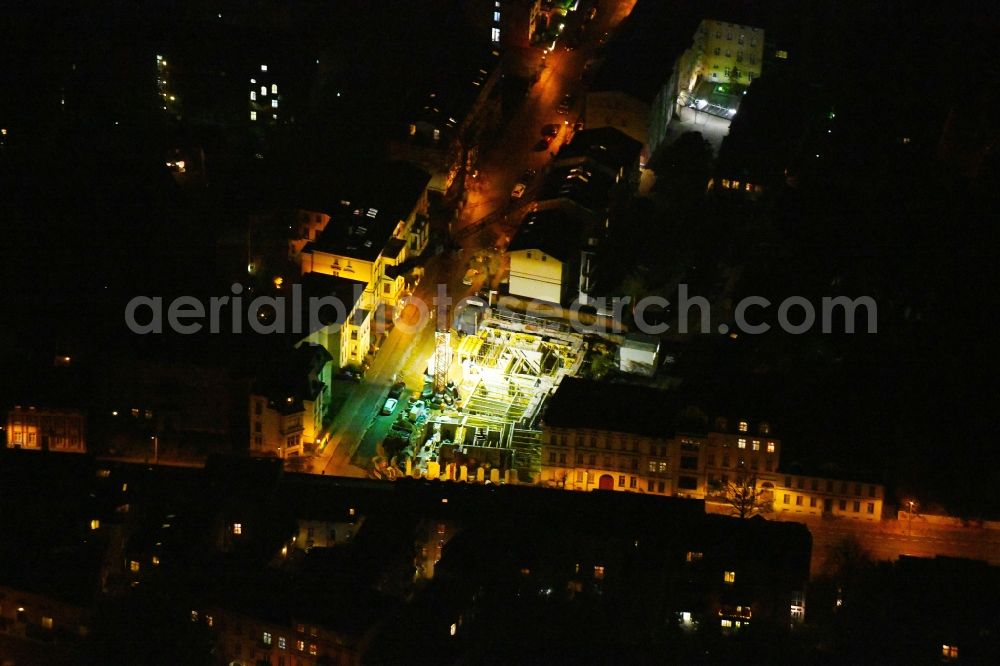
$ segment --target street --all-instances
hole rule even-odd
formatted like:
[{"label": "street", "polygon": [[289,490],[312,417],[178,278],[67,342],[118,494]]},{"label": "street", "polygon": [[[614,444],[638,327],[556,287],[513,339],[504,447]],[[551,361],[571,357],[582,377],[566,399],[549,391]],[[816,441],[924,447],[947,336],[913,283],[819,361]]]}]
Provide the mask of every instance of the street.
[{"label": "street", "polygon": [[[498,286],[504,267],[503,255],[492,250],[495,245],[503,249],[542,180],[547,168],[559,147],[572,138],[573,125],[582,114],[585,92],[581,77],[585,65],[594,55],[600,35],[613,30],[629,13],[635,1],[618,2],[613,11],[602,11],[587,29],[586,37],[576,50],[566,50],[564,37],[558,40],[555,50],[545,53],[542,48],[531,49],[504,64],[506,71],[537,71],[540,75],[494,145],[480,158],[478,178],[466,175],[466,200],[450,230],[463,248],[456,257],[446,254],[429,259],[424,277],[414,294],[432,309],[438,283],[445,284],[453,303],[481,288]],[[425,370],[434,350],[434,320],[417,329],[398,325],[391,330],[363,381],[354,387],[333,420],[327,444],[308,463],[308,471],[322,475],[367,476],[366,466],[393,417],[378,415],[393,381],[405,381],[409,392],[422,390]],[[538,171],[533,183],[529,183],[523,198],[512,203],[510,193],[522,174],[528,168]],[[544,124],[560,124],[560,133],[545,150],[536,150]],[[556,109],[565,94],[574,94],[574,103],[564,115]],[[462,284],[462,279],[469,266],[481,271],[471,286]]]}]

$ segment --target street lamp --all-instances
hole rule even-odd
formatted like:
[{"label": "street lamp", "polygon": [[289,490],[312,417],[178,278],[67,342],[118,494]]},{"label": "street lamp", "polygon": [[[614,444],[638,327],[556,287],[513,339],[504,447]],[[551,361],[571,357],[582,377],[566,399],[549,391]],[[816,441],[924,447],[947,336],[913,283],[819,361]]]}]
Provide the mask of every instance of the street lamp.
[{"label": "street lamp", "polygon": [[917,503],[913,500],[907,500],[908,516],[908,536],[911,535],[912,513]]}]

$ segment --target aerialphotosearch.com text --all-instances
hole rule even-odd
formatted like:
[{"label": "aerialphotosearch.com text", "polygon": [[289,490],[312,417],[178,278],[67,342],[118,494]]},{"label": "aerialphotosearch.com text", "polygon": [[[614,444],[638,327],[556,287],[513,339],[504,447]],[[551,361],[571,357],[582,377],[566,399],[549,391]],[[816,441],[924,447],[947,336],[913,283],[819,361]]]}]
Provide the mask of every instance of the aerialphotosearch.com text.
[{"label": "aerialphotosearch.com text", "polygon": [[[799,335],[810,332],[831,333],[877,333],[877,304],[872,297],[824,296],[815,301],[802,296],[789,296],[776,303],[762,296],[748,296],[737,301],[724,322],[712,322],[712,306],[706,297],[688,294],[688,284],[679,284],[675,301],[659,296],[648,296],[638,299],[619,297],[608,299],[599,309],[576,302],[564,309],[548,302],[516,298],[517,310],[500,304],[493,307],[502,314],[527,315],[535,318],[552,319],[582,334],[597,333],[609,329],[609,319],[618,324],[630,318],[636,330],[649,335],[700,333],[737,333],[757,335],[776,329],[788,334]],[[231,286],[231,294],[211,297],[207,302],[192,296],[180,296],[167,301],[159,296],[135,296],[126,305],[124,316],[128,330],[138,335],[161,334],[167,331],[182,334],[213,333],[308,334],[323,328],[340,327],[365,300],[365,285],[358,283],[349,302],[336,296],[304,296],[301,285],[291,285],[286,294],[245,297],[243,286],[237,283]],[[449,312],[469,305],[470,297],[455,301],[448,295],[447,285],[439,284],[430,304],[415,296],[405,298],[405,308],[412,308],[410,316],[398,319],[396,325],[404,329],[420,330],[433,316],[447,317]]]}]

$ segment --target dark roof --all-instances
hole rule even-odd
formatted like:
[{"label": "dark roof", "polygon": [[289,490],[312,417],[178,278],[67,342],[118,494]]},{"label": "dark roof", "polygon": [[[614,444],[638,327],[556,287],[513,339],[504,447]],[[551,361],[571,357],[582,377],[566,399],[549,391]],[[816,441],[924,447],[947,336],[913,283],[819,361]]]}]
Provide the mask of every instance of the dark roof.
[{"label": "dark roof", "polygon": [[788,76],[765,76],[752,82],[743,97],[738,113],[731,122],[729,131],[720,148],[718,163],[719,174],[725,177],[772,182],[783,179],[786,168],[793,167],[811,120],[816,118],[820,106],[816,90],[807,83]]},{"label": "dark roof", "polygon": [[596,162],[588,158],[582,162],[558,165],[550,171],[543,184],[537,197],[538,201],[557,199],[569,200],[590,211],[602,211],[608,206],[610,191],[615,184],[612,176]]},{"label": "dark roof", "polygon": [[325,363],[331,360],[329,352],[320,345],[306,344],[289,350],[273,359],[273,364],[255,387],[255,394],[264,396],[268,399],[270,407],[282,413],[293,413],[303,410],[303,400],[314,400],[322,390],[323,384],[315,379]]},{"label": "dark roof", "polygon": [[400,253],[406,245],[407,240],[400,238],[396,238],[394,237],[389,240],[384,249],[384,257],[394,259],[400,255]]},{"label": "dark roof", "polygon": [[675,431],[676,396],[644,386],[610,384],[575,378],[565,377],[549,401],[543,417],[544,424],[553,427],[578,428],[620,432],[656,437],[671,437]]},{"label": "dark roof", "polygon": [[365,261],[374,261],[386,246],[399,222],[399,218],[374,206],[339,204],[335,209],[327,211],[331,218],[326,227],[317,240],[306,245],[302,252],[307,253],[319,251]]},{"label": "dark roof", "polygon": [[358,207],[371,205],[399,217],[406,216],[418,200],[430,179],[430,175],[418,167],[404,162],[396,161],[383,162],[382,161],[356,163],[349,173],[340,173],[330,176],[320,176],[305,184],[300,203],[308,209],[326,212],[332,215],[344,201]]},{"label": "dark roof", "polygon": [[[294,345],[310,334],[323,327],[344,323],[344,318],[360,303],[366,284],[341,277],[315,272],[310,272],[303,275],[298,283],[288,291],[284,309],[285,325],[283,330],[289,345]],[[332,296],[342,308],[326,300],[318,301],[318,310],[314,313],[310,312],[312,299],[328,299]],[[299,298],[300,306],[295,308],[294,289],[301,289]]]},{"label": "dark roof", "polygon": [[484,50],[478,45],[464,46],[453,41],[449,43],[449,48],[441,51],[447,55],[437,63],[433,79],[414,101],[410,102],[406,120],[410,122],[425,122],[434,126],[443,132],[455,132],[462,126],[491,74],[500,64],[500,52],[491,48]]},{"label": "dark roof", "polygon": [[508,252],[520,250],[539,250],[563,262],[568,261],[579,248],[582,228],[581,223],[574,219],[562,208],[550,208],[529,213],[522,222],[508,248]]},{"label": "dark roof", "polygon": [[557,161],[570,158],[583,157],[589,158],[608,167],[615,172],[622,168],[637,165],[642,148],[642,143],[615,128],[606,126],[594,129],[587,129],[576,133],[571,142],[562,146],[556,157]]},{"label": "dark roof", "polygon": [[671,3],[651,2],[639,1],[606,48],[606,54],[591,84],[591,92],[612,91],[623,92],[648,103],[652,102],[661,88],[671,77],[676,59],[683,51],[691,46],[696,29],[702,17],[695,7],[685,7],[683,3]]}]

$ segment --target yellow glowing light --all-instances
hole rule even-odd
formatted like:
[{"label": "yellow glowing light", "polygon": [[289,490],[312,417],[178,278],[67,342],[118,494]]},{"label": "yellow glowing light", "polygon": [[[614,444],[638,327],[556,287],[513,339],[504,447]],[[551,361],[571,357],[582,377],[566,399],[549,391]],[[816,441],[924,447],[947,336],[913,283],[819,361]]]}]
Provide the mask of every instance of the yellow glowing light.
[{"label": "yellow glowing light", "polygon": [[97,519],[92,519],[90,522],[90,529],[95,530],[99,529],[100,525],[100,521]]},{"label": "yellow glowing light", "polygon": [[280,289],[282,286],[284,281],[282,276],[278,276],[276,277],[275,277],[273,281],[276,288]]}]

